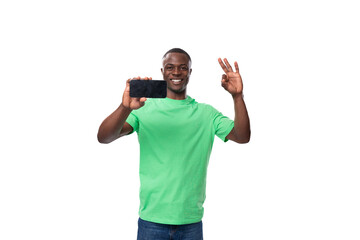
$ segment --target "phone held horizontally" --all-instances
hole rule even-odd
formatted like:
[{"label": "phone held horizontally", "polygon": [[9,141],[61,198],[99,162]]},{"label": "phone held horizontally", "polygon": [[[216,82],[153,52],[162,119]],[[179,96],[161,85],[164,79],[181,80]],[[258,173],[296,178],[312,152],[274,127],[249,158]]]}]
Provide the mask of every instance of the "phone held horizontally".
[{"label": "phone held horizontally", "polygon": [[138,98],[140,97],[155,98],[166,98],[167,94],[167,85],[166,81],[162,80],[131,80],[130,83],[130,97],[134,97]]}]

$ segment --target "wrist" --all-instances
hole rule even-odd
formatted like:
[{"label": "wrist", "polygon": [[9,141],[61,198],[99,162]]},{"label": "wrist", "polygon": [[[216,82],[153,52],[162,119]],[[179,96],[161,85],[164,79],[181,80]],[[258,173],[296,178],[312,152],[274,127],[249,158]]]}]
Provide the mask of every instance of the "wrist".
[{"label": "wrist", "polygon": [[239,99],[243,99],[244,95],[243,92],[239,92],[241,93],[232,94],[232,96],[234,100]]},{"label": "wrist", "polygon": [[129,107],[126,107],[122,102],[119,107],[120,108],[124,109],[123,110],[131,112],[133,110]]}]

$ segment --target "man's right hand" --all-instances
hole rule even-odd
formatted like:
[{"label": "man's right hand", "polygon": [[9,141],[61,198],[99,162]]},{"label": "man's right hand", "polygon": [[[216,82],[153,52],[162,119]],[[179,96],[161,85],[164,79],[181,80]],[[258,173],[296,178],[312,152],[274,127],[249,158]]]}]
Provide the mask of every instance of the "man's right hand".
[{"label": "man's right hand", "polygon": [[134,98],[130,97],[130,81],[133,80],[152,80],[152,78],[151,77],[147,77],[143,78],[138,77],[136,78],[128,79],[126,83],[126,87],[123,94],[122,102],[121,104],[126,108],[130,110],[133,110],[141,108],[143,105],[144,107],[145,101],[148,99],[144,97],[140,98]]}]

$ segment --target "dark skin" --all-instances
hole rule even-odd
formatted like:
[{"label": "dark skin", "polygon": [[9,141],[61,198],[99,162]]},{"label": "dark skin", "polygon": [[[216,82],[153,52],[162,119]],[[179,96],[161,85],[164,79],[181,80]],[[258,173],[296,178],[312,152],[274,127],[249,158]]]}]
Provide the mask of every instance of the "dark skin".
[{"label": "dark skin", "polygon": [[[167,90],[167,97],[173,99],[178,100],[182,100],[186,98],[186,88],[192,71],[191,66],[191,62],[185,54],[179,53],[171,53],[166,55],[163,59],[163,68],[160,69],[163,75],[163,79],[167,82],[168,89]],[[180,82],[176,82],[172,81],[174,79],[181,80]]]},{"label": "dark skin", "polygon": [[[235,113],[234,127],[226,138],[238,143],[247,143],[250,139],[250,124],[248,115],[242,94],[243,88],[242,80],[239,72],[239,68],[237,62],[235,62],[235,67],[236,71],[235,73],[225,57],[224,62],[219,58],[218,61],[225,73],[222,77],[221,83],[222,87],[232,95],[234,103]],[[98,141],[101,143],[109,143],[132,132],[133,128],[125,121],[131,112],[131,111],[143,107],[147,98],[131,98],[129,94],[130,90],[130,81],[135,79],[148,80],[152,80],[151,76],[143,78],[138,77],[136,78],[128,79],[126,83],[126,87],[123,94],[122,102],[118,108],[102,122],[98,132]],[[163,60],[163,67],[161,70],[164,79],[167,83],[168,87],[167,92],[167,97],[176,100],[182,100],[186,98],[186,88],[192,71],[191,66],[191,62],[185,54],[179,53],[168,53]]]},{"label": "dark skin", "polygon": [[250,127],[250,123],[249,118],[246,107],[243,97],[243,85],[241,76],[240,76],[238,64],[237,62],[234,63],[236,71],[235,73],[231,66],[226,58],[224,58],[224,63],[219,57],[218,61],[220,65],[225,73],[222,76],[221,84],[224,89],[230,93],[233,99],[234,103],[235,114],[234,127],[231,131],[226,138],[235,142],[240,143],[245,143],[249,142],[251,133]]}]

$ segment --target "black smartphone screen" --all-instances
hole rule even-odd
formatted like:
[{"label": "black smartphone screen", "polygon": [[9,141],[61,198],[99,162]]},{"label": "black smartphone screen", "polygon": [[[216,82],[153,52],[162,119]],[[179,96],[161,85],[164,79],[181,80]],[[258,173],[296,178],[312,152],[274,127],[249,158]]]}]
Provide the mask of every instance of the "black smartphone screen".
[{"label": "black smartphone screen", "polygon": [[137,97],[158,98],[166,98],[167,94],[167,85],[166,81],[162,80],[131,80],[130,83],[130,97]]}]

